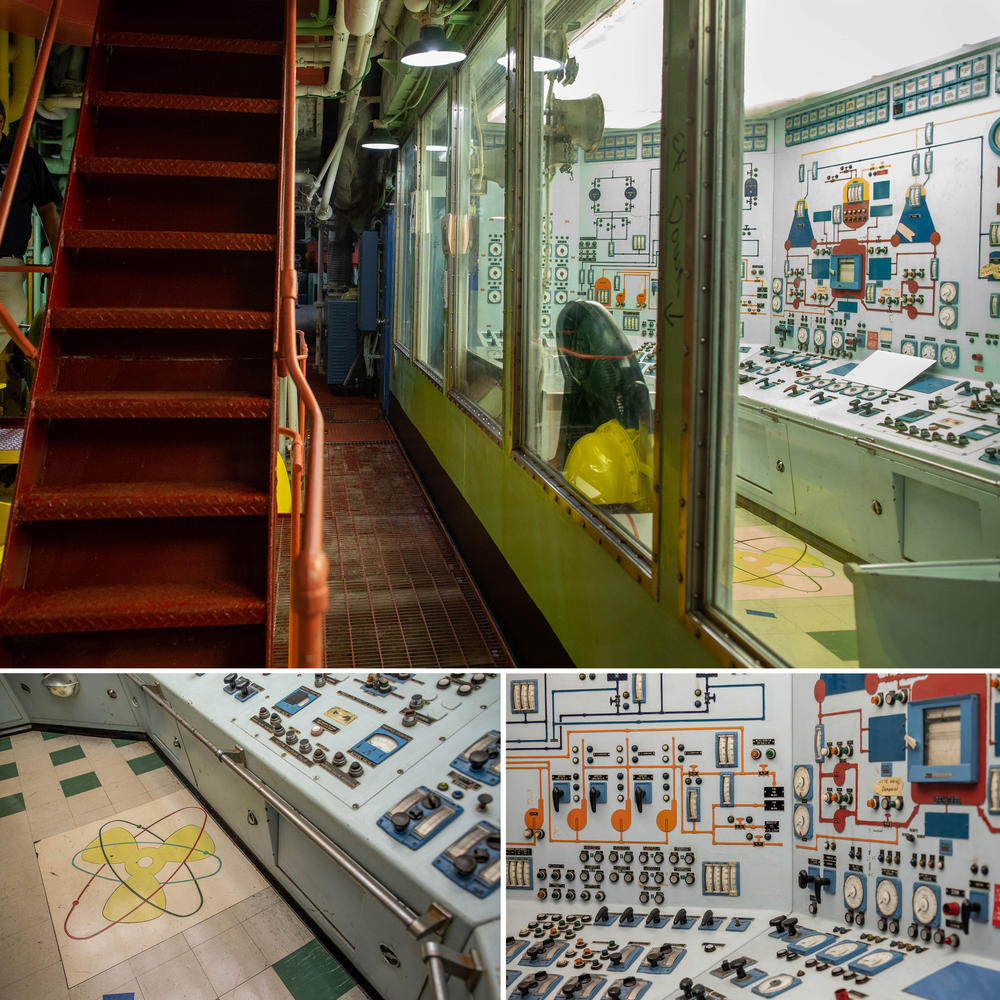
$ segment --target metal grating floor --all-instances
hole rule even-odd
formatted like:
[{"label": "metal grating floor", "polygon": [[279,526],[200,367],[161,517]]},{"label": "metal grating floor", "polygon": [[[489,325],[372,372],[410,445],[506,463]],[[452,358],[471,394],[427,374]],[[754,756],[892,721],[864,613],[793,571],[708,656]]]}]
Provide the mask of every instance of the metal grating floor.
[{"label": "metal grating floor", "polygon": [[[357,669],[478,666],[499,667],[511,665],[510,655],[449,542],[439,526],[386,420],[370,419],[368,441],[325,441],[326,479],[323,546],[330,561],[329,600],[325,632],[325,665],[327,669]],[[276,618],[273,650],[275,666],[287,663],[289,518],[282,517],[276,533]],[[340,405],[333,419],[352,420]],[[350,437],[363,436],[356,421]]]}]

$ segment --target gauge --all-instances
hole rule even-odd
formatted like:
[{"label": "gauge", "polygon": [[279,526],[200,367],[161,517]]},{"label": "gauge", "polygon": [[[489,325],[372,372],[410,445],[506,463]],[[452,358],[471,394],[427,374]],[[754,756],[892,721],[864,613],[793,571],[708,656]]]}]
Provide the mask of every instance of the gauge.
[{"label": "gauge", "polygon": [[496,289],[490,289],[487,293],[487,301],[491,304],[499,304],[502,298],[502,294],[500,290]]},{"label": "gauge", "polygon": [[809,339],[809,330],[807,326],[803,325],[797,331],[796,339],[798,344],[804,346],[808,345]]},{"label": "gauge", "polygon": [[813,344],[817,349],[821,349],[825,346],[826,338],[825,329],[819,328],[813,332]]},{"label": "gauge", "polygon": [[907,356],[915,356],[917,351],[917,346],[915,341],[911,340],[903,340],[900,347],[900,353]]},{"label": "gauge", "polygon": [[942,366],[952,368],[957,367],[959,363],[959,350],[957,346],[953,345],[942,345],[940,352],[939,361]]},{"label": "gauge", "polygon": [[921,346],[920,351],[921,358],[936,362],[938,355],[938,348],[936,344],[928,342],[924,342]]},{"label": "gauge", "polygon": [[556,267],[554,272],[556,281],[563,282],[568,281],[568,268],[561,264],[560,266]]},{"label": "gauge", "polygon": [[567,243],[557,243],[555,249],[557,258],[567,258],[569,254],[569,248]]},{"label": "gauge", "polygon": [[542,298],[543,304],[549,304],[551,300],[551,295],[550,291],[546,290],[543,294]]},{"label": "gauge", "polygon": [[877,909],[880,915],[887,917],[895,916],[899,908],[899,893],[896,885],[891,879],[883,878],[878,881],[876,888],[875,900]]},{"label": "gauge", "polygon": [[957,312],[954,307],[945,305],[939,311],[938,317],[940,326],[947,329],[953,328],[957,323]]},{"label": "gauge", "polygon": [[844,335],[840,330],[832,332],[831,337],[831,345],[834,349],[839,350],[844,346]]},{"label": "gauge", "polygon": [[783,280],[779,277],[775,277],[772,281],[771,287],[773,292],[779,294],[782,292],[783,286]]},{"label": "gauge", "polygon": [[930,925],[938,915],[939,901],[938,897],[930,886],[921,884],[914,889],[912,898],[913,912],[916,920],[925,925]]},{"label": "gauge", "polygon": [[568,295],[565,289],[560,289],[555,292],[554,299],[557,304],[565,304],[568,300]]},{"label": "gauge", "polygon": [[637,196],[637,189],[634,185],[630,185],[625,188],[624,193],[625,198],[629,201],[634,201]]},{"label": "gauge", "polygon": [[777,294],[772,297],[771,304],[772,311],[775,313],[780,313],[783,308],[783,300],[780,294]]},{"label": "gauge", "polygon": [[997,119],[990,128],[988,132],[988,143],[995,154],[1000,155],[1000,119]]},{"label": "gauge", "polygon": [[855,910],[861,907],[864,902],[865,894],[865,888],[862,878],[858,874],[852,873],[846,876],[843,885],[843,897],[846,905],[850,910]]},{"label": "gauge", "polygon": [[502,279],[503,271],[501,265],[495,264],[488,267],[488,276],[490,280],[496,281]]},{"label": "gauge", "polygon": [[853,953],[857,953],[859,946],[857,942],[847,941],[842,941],[830,947],[823,952],[824,956],[833,959],[839,959],[845,956]]},{"label": "gauge", "polygon": [[939,293],[942,303],[949,304],[956,302],[958,295],[958,287],[956,283],[951,281],[943,281],[939,287]]},{"label": "gauge", "polygon": [[800,765],[795,768],[793,775],[793,789],[794,793],[799,799],[808,799],[811,789],[812,776],[810,768],[804,765]]},{"label": "gauge", "polygon": [[501,256],[503,251],[503,247],[501,242],[497,240],[491,240],[488,245],[488,255],[494,257]]},{"label": "gauge", "polygon": [[797,805],[793,813],[793,827],[796,834],[800,839],[807,839],[811,832],[811,813],[808,806],[801,804]]},{"label": "gauge", "polygon": [[542,314],[541,319],[541,326],[544,328],[550,328],[550,318],[548,314]]}]

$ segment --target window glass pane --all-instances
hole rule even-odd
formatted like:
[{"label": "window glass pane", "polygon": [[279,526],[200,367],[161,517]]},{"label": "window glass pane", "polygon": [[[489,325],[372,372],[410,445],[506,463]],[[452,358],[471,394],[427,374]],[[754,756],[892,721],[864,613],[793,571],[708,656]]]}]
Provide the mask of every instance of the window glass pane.
[{"label": "window glass pane", "polygon": [[526,256],[525,327],[524,440],[526,447],[637,548],[648,554],[652,544],[653,412],[656,363],[661,71],[663,39],[662,0],[603,0],[589,4],[548,3],[532,27],[534,50],[530,112],[535,141],[529,178],[529,231],[538,237]]},{"label": "window glass pane", "polygon": [[393,326],[396,342],[409,351],[412,347],[414,274],[416,239],[416,187],[417,147],[415,137],[411,137],[401,149],[399,163],[397,197],[397,251],[398,270],[395,309]]},{"label": "window glass pane", "polygon": [[506,22],[501,18],[466,61],[459,78],[458,134],[462,152],[458,197],[459,252],[457,262],[456,308],[456,338],[452,385],[499,423],[502,414],[503,348],[504,233],[505,199],[504,191],[506,99]]},{"label": "window glass pane", "polygon": [[986,580],[983,560],[1000,557],[996,525],[1000,396],[990,386],[1000,372],[1000,359],[988,343],[1000,328],[1000,226],[991,243],[981,205],[997,203],[996,153],[988,146],[996,120],[996,43],[1000,12],[956,5],[954,18],[940,19],[925,33],[904,2],[878,4],[877,21],[906,26],[887,45],[879,27],[858,45],[845,11],[817,8],[811,26],[828,50],[839,52],[836,91],[824,90],[822,61],[799,52],[784,3],[747,0],[746,57],[746,107],[739,203],[727,206],[722,218],[742,229],[738,329],[730,331],[729,385],[736,394],[731,434],[732,474],[712,522],[720,526],[715,601],[737,623],[794,666],[825,667],[926,663],[936,635],[948,636]]},{"label": "window glass pane", "polygon": [[446,91],[431,105],[421,124],[420,137],[422,148],[419,152],[421,162],[419,210],[421,222],[418,248],[420,257],[420,316],[416,356],[443,378],[444,339],[447,317],[447,264],[443,241],[451,221],[448,211],[450,150],[449,107]]}]

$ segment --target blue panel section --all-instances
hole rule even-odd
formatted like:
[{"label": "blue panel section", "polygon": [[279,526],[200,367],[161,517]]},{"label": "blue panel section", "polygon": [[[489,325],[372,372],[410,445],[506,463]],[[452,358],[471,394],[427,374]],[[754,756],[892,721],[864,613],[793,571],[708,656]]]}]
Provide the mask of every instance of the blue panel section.
[{"label": "blue panel section", "polygon": [[[820,678],[824,683],[827,696],[857,692],[865,689],[865,675],[861,673],[821,673]],[[839,374],[849,368],[845,366],[830,374]],[[856,367],[852,364],[850,368]]]},{"label": "blue panel section", "polygon": [[821,258],[812,261],[811,266],[811,273],[813,278],[822,279],[828,278],[830,273],[830,263],[829,258]]},{"label": "blue panel section", "polygon": [[332,300],[327,303],[328,329],[327,352],[327,384],[342,384],[346,378],[357,354],[357,302],[353,300]]},{"label": "blue panel section", "polygon": [[[830,370],[829,374],[839,376],[845,376],[857,367],[857,363],[849,362],[834,369]],[[832,694],[847,693],[855,688],[845,688],[831,692],[829,687],[830,681],[827,679],[827,693]],[[837,678],[845,677],[848,675],[824,675],[828,678],[832,677]]]},{"label": "blue panel section", "polygon": [[906,727],[906,717],[904,712],[889,716],[873,716],[869,721],[869,760],[873,762],[906,761],[906,748],[904,742]]},{"label": "blue panel section", "polygon": [[956,380],[943,378],[936,376],[924,376],[911,383],[908,387],[915,391],[929,393],[937,392],[954,384]]},{"label": "blue panel section", "polygon": [[889,197],[890,193],[890,182],[886,180],[872,182],[872,200],[878,201]]},{"label": "blue panel section", "polygon": [[893,207],[891,203],[872,205],[869,213],[871,217],[888,217],[893,215]]},{"label": "blue panel section", "polygon": [[[947,698],[925,699],[909,702],[907,733],[915,738],[916,746],[907,750],[907,777],[910,782],[974,783],[977,779],[978,765],[978,695],[971,693]],[[937,714],[950,708],[954,709],[959,715],[959,760],[945,764],[927,764],[923,761],[925,741]],[[950,836],[947,832],[936,836]]]},{"label": "blue panel section", "polygon": [[377,323],[377,286],[378,264],[378,235],[373,231],[365,231],[358,236],[358,329],[362,331],[375,331]]},{"label": "blue panel section", "polygon": [[815,222],[828,222],[832,221],[832,212],[828,209],[823,211],[817,211],[813,213],[813,218]]},{"label": "blue panel section", "polygon": [[984,968],[964,962],[954,962],[949,965],[916,982],[905,988],[904,992],[928,1000],[952,1000],[960,996],[1000,996],[1000,971]]},{"label": "blue panel section", "polygon": [[[377,825],[394,839],[411,850],[416,850],[435,836],[457,816],[463,811],[461,806],[444,796],[424,786],[418,786],[418,791],[423,794],[406,810],[411,822],[401,831],[393,824],[389,811],[380,818]],[[420,824],[428,814],[432,815],[444,809],[441,819],[426,830],[418,830]]]},{"label": "blue panel section", "polygon": [[875,949],[858,958],[848,966],[849,970],[857,975],[864,975],[873,976],[895,965],[903,959],[903,954],[883,949]]},{"label": "blue panel section", "polygon": [[856,313],[858,310],[858,305],[856,301],[850,301],[840,300],[837,307],[839,312],[846,313]]},{"label": "blue panel section", "polygon": [[276,707],[291,715],[296,713],[316,699],[319,695],[300,687],[286,696],[276,703]]},{"label": "blue panel section", "polygon": [[135,994],[130,992],[128,993],[104,994],[102,1000],[134,1000]]},{"label": "blue panel section", "polygon": [[[484,821],[441,854],[434,860],[433,865],[453,882],[478,898],[485,898],[499,887],[500,830],[495,825]],[[473,866],[467,874],[460,870],[456,862],[463,858],[469,859]]]},{"label": "blue panel section", "polygon": [[366,737],[351,748],[351,752],[359,756],[372,765],[377,765],[393,754],[408,742],[407,738],[384,727],[379,727]]},{"label": "blue panel section", "polygon": [[869,260],[869,279],[886,281],[891,279],[892,261],[887,257],[883,257]]},{"label": "blue panel section", "polygon": [[925,818],[925,836],[930,837],[968,840],[969,836],[969,814],[949,813],[933,813],[929,812],[924,814]]}]

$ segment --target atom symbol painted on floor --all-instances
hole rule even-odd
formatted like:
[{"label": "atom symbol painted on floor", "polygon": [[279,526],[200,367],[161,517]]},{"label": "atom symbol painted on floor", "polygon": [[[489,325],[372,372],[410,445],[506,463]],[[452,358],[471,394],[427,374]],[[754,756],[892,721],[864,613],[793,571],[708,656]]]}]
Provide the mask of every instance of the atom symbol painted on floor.
[{"label": "atom symbol painted on floor", "polygon": [[[92,842],[73,856],[72,866],[90,877],[72,904],[64,922],[64,933],[76,940],[89,940],[119,924],[147,922],[165,914],[187,918],[199,912],[204,902],[199,882],[218,873],[222,867],[213,839],[205,831],[207,812],[199,806],[187,806],[167,814],[148,826],[118,819],[105,822]],[[154,828],[183,813],[194,813],[195,823],[181,823],[166,839],[154,832]],[[117,884],[101,905],[99,885],[106,881]],[[101,927],[97,906],[105,922]],[[167,904],[168,886],[170,890],[170,908]],[[84,867],[81,862],[98,868]]]}]

